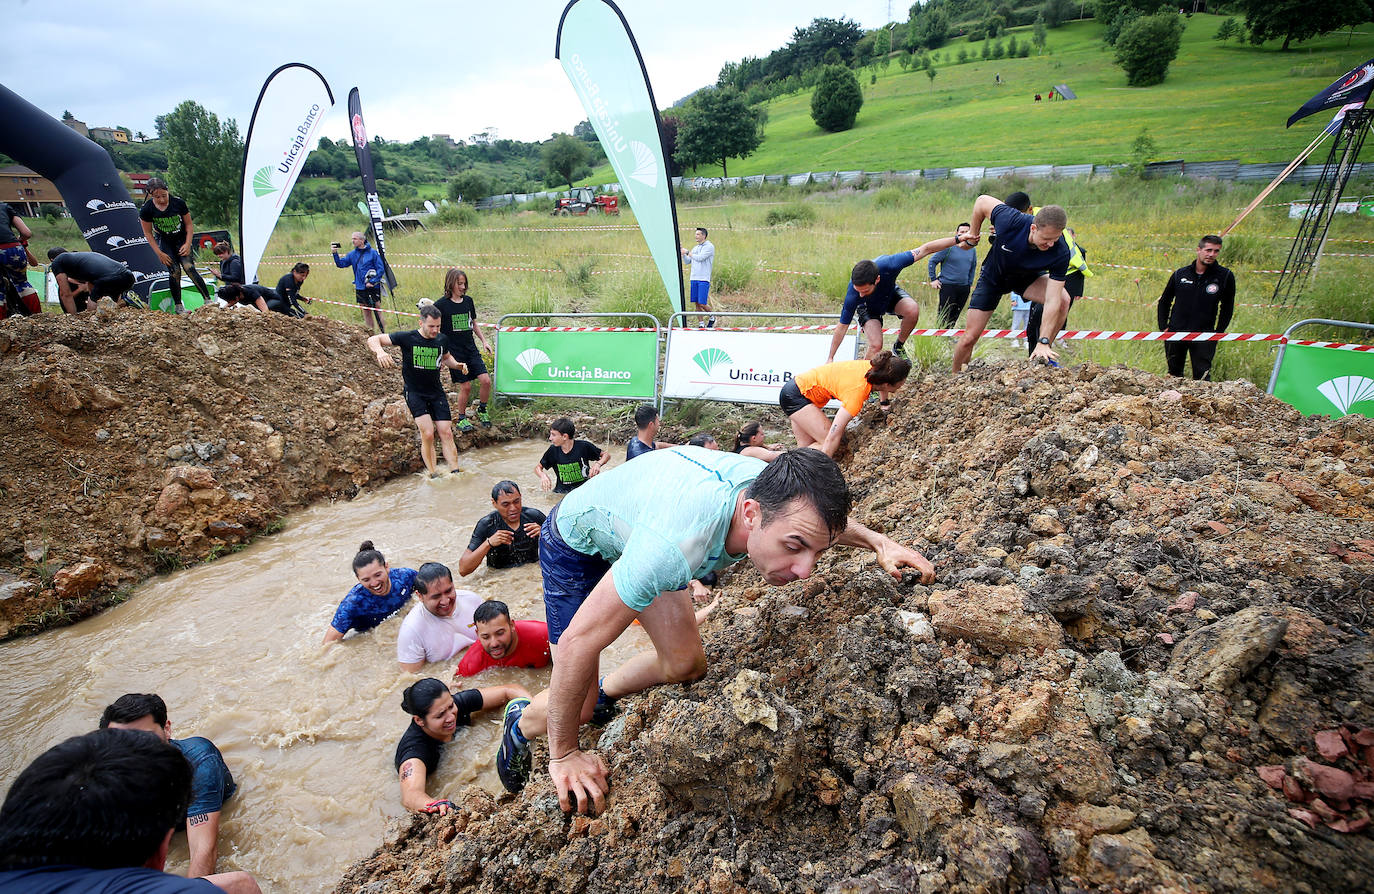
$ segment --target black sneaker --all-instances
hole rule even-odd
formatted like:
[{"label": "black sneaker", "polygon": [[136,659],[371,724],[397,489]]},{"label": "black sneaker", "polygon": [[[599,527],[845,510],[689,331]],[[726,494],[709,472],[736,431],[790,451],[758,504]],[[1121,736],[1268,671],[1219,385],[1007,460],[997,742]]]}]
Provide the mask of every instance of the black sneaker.
[{"label": "black sneaker", "polygon": [[706,323],[705,328],[709,329],[713,329],[716,324],[716,318],[713,316],[709,316]]},{"label": "black sneaker", "polygon": [[606,695],[601,687],[604,680],[598,681],[598,698],[594,706],[590,722],[593,726],[602,727],[609,723],[615,716],[617,712],[616,705],[617,700]]},{"label": "black sneaker", "polygon": [[898,342],[893,344],[892,351],[893,355],[900,358],[907,359],[907,354],[904,343]]},{"label": "black sneaker", "polygon": [[530,698],[518,698],[510,701],[505,708],[502,737],[496,758],[496,770],[504,788],[509,792],[518,793],[525,787],[531,772],[530,748],[528,742],[522,742],[516,730],[524,707],[530,705]]}]

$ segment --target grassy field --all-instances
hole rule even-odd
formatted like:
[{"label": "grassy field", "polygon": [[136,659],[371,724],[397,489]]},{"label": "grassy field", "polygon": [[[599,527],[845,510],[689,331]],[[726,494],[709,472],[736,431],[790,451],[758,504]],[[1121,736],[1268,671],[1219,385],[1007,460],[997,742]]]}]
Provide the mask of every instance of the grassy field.
[{"label": "grassy field", "polygon": [[[810,90],[769,101],[765,142],[752,157],[729,161],[730,176],[855,169],[876,170],[988,165],[1106,163],[1130,161],[1132,143],[1144,127],[1159,147],[1156,160],[1183,158],[1193,161],[1237,159],[1243,162],[1288,162],[1311,140],[1330,116],[1315,116],[1286,131],[1283,123],[1300,105],[1342,73],[1374,55],[1374,28],[1350,36],[1343,32],[1305,42],[1282,54],[1276,41],[1261,47],[1211,40],[1223,17],[1199,14],[1188,20],[1182,48],[1162,86],[1131,89],[1100,38],[1102,27],[1093,21],[1075,22],[1049,32],[1046,54],[1024,58],[954,64],[961,47],[980,54],[983,44],[957,39],[936,52],[937,75],[932,84],[923,71],[904,72],[894,63],[870,85],[868,68],[859,73],[866,100],[853,129],[833,134],[822,132],[810,118]],[[1061,83],[1067,83],[1079,97],[1077,101],[1033,103],[1033,96]],[[609,166],[602,166],[587,181],[603,184],[616,179]],[[720,166],[703,166],[688,174],[720,177]],[[1030,40],[1029,28],[1010,31],[1022,43]],[[993,84],[999,72],[1004,84]]]}]

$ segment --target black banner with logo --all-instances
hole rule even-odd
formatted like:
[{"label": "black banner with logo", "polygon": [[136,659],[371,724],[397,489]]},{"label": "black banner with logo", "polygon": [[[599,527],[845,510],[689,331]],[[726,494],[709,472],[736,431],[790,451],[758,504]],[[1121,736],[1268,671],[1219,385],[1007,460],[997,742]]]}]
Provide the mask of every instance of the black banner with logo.
[{"label": "black banner with logo", "polygon": [[[164,288],[169,274],[145,239],[138,216],[138,209],[124,186],[108,153],[102,147],[70,128],[0,84],[0,120],[6,122],[0,130],[0,151],[53,182],[91,250],[126,264],[135,275],[134,290],[145,298],[151,289]],[[49,246],[31,246],[37,256],[43,259]],[[0,189],[0,201],[13,203],[15,199]],[[79,246],[63,246],[73,250]]]},{"label": "black banner with logo", "polygon": [[1374,90],[1374,58],[1346,73],[1309,100],[1287,120],[1286,127],[1291,127],[1296,121],[1325,109],[1356,103],[1367,102]]},{"label": "black banner with logo", "polygon": [[372,241],[382,260],[385,270],[385,282],[388,289],[394,293],[397,283],[392,269],[386,259],[382,209],[380,204],[370,147],[362,116],[358,89],[354,87],[349,94],[348,111],[351,136],[359,168],[372,230]]}]

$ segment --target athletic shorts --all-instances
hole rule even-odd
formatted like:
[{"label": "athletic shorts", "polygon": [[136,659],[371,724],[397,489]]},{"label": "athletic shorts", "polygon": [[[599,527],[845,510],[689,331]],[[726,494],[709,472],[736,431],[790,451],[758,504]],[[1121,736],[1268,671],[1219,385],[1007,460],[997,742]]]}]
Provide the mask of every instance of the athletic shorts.
[{"label": "athletic shorts", "polygon": [[380,306],[381,299],[380,286],[374,286],[367,289],[355,289],[356,302],[361,305],[375,308]]},{"label": "athletic shorts", "polygon": [[417,419],[421,416],[428,415],[434,421],[451,421],[451,409],[444,391],[432,392],[418,392],[405,390],[405,399],[412,416]]},{"label": "athletic shorts", "polygon": [[866,301],[860,302],[857,307],[856,314],[861,331],[869,320],[876,320],[882,326],[884,315],[894,312],[895,305],[903,299],[909,299],[910,295],[902,287],[896,287],[894,299],[880,314],[872,314],[869,305]]},{"label": "athletic shorts", "polygon": [[473,381],[488,371],[480,351],[471,338],[465,340],[467,344],[460,344],[460,339],[455,338],[450,343],[450,353],[454,360],[467,365],[468,370],[465,374],[455,369],[450,370],[451,381],[455,383],[465,383]]},{"label": "athletic shorts", "polygon": [[694,304],[707,305],[710,286],[710,281],[690,280],[690,299]]},{"label": "athletic shorts", "polygon": [[796,380],[792,378],[781,388],[779,398],[779,406],[788,417],[809,406],[814,406],[811,401],[804,396],[797,385]]},{"label": "athletic shorts", "polygon": [[126,270],[111,276],[99,278],[91,284],[90,297],[94,300],[104,297],[117,299],[133,287],[135,278],[132,271]]},{"label": "athletic shorts", "polygon": [[1023,294],[1027,288],[1046,272],[1019,270],[997,274],[990,271],[985,267],[970,297],[968,309],[991,312],[996,309],[1002,296],[1011,292]]},{"label": "athletic shorts", "polygon": [[543,589],[549,642],[556,645],[577,611],[593,589],[611,569],[611,564],[599,556],[585,554],[571,548],[558,533],[556,522],[558,508],[556,505],[548,514],[542,526],[539,542],[539,561],[543,582]]}]

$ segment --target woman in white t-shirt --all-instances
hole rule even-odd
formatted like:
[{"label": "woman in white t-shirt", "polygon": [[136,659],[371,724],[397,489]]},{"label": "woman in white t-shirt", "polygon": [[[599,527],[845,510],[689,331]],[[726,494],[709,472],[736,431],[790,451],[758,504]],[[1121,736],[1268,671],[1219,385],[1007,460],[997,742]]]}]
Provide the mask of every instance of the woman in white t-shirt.
[{"label": "woman in white t-shirt", "polygon": [[397,658],[403,670],[414,672],[419,670],[427,663],[451,660],[477,640],[473,619],[474,609],[484,601],[478,594],[468,590],[455,590],[450,569],[441,563],[430,562],[422,565],[416,574],[414,585],[417,603],[403,620],[397,640]]}]

